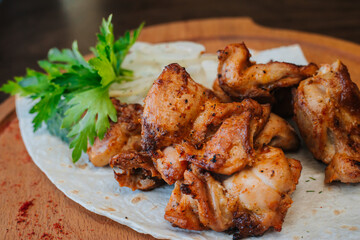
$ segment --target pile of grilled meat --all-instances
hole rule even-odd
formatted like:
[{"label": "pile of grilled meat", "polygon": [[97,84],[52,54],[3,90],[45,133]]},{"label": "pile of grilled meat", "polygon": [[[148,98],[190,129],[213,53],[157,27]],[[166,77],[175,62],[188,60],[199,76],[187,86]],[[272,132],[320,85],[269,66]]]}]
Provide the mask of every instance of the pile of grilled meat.
[{"label": "pile of grilled meat", "polygon": [[351,80],[346,67],[339,61],[318,68],[315,64],[300,66],[283,62],[270,62],[266,64],[257,64],[249,60],[251,55],[244,43],[228,45],[224,50],[218,51],[219,64],[218,75],[211,90],[195,82],[183,67],[177,64],[167,65],[148,93],[143,106],[136,104],[124,104],[112,98],[118,114],[118,122],[112,123],[103,140],[96,139],[94,145],[88,147],[88,156],[95,166],[111,165],[118,184],[132,189],[151,190],[163,184],[175,185],[165,211],[165,219],[180,228],[195,230],[231,231],[236,239],[249,236],[259,236],[270,228],[280,231],[287,211],[292,202],[290,195],[296,188],[302,167],[300,161],[285,157],[284,151],[297,151],[300,141],[294,129],[283,117],[293,117],[307,146],[315,158],[326,163],[325,182],[339,181],[349,183],[360,182],[360,93],[358,87]]}]

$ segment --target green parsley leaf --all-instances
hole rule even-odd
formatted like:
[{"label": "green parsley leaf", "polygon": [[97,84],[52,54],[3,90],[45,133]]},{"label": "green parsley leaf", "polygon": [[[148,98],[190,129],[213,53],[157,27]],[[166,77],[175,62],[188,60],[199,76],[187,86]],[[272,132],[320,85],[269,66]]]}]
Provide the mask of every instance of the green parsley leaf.
[{"label": "green parsley leaf", "polygon": [[101,85],[103,86],[107,86],[108,84],[113,82],[116,77],[113,67],[107,58],[106,58],[102,56],[100,57],[93,58],[89,60],[89,64],[92,65],[90,66],[97,70],[101,78]]},{"label": "green parsley leaf", "polygon": [[79,65],[74,65],[71,70],[70,72],[62,74],[62,75],[57,77],[52,80],[53,83],[62,87],[65,87],[66,90],[65,90],[64,94],[68,95],[72,95],[77,93],[78,92],[84,91],[97,87],[101,86],[100,82],[101,78],[96,72]]},{"label": "green parsley leaf", "polygon": [[143,22],[138,28],[134,30],[132,36],[129,31],[126,31],[122,37],[115,41],[114,40],[113,30],[113,26],[111,22],[112,18],[111,14],[107,20],[104,19],[100,28],[100,32],[97,36],[98,38],[98,42],[95,48],[92,49],[96,57],[102,56],[103,58],[107,58],[113,67],[116,76],[132,76],[132,71],[130,70],[122,69],[121,66],[122,63],[129,51],[131,47],[136,41],[145,23]]},{"label": "green parsley leaf", "polygon": [[133,73],[131,71],[124,69],[121,68],[121,64],[125,58],[129,51],[131,47],[136,41],[145,23],[143,21],[139,27],[139,28],[133,31],[133,35],[131,36],[130,32],[128,31],[125,32],[124,36],[119,38],[114,44],[114,53],[116,57],[117,61],[117,62],[114,67],[115,67],[115,70],[118,75],[123,75],[128,76],[129,72]]},{"label": "green parsley leaf", "polygon": [[50,62],[46,60],[40,60],[42,61],[38,61],[38,65],[50,76],[60,76],[62,74],[61,71],[61,70],[66,68],[67,66],[64,64],[55,64]]},{"label": "green parsley leaf", "polygon": [[64,90],[64,88],[58,88],[54,90],[45,95],[31,108],[30,113],[37,113],[32,122],[33,123],[34,131],[38,130],[41,126],[43,124],[41,123],[46,121],[56,112],[57,106],[61,98],[61,96]]},{"label": "green parsley leaf", "polygon": [[98,87],[77,94],[70,100],[68,104],[71,107],[65,112],[65,116],[62,127],[67,128],[72,127],[67,137],[74,138],[74,139],[70,144],[70,148],[74,148],[72,156],[73,160],[76,161],[81,157],[81,151],[86,151],[88,140],[92,146],[96,136],[98,136],[101,140],[110,125],[109,118],[116,123],[117,119],[117,113],[109,97],[108,87]]},{"label": "green parsley leaf", "polygon": [[22,96],[26,96],[31,94],[31,92],[29,92],[22,88],[19,84],[19,82],[24,78],[22,77],[16,77],[15,76],[14,81],[10,81],[10,80],[0,88],[0,91],[2,91],[4,92],[12,95],[19,94]]},{"label": "green parsley leaf", "polygon": [[33,98],[37,98],[44,94],[46,91],[51,85],[49,79],[47,75],[43,73],[35,71],[36,70],[27,69],[27,73],[25,77],[20,81],[18,83],[21,88],[25,91],[33,94]]},{"label": "green parsley leaf", "polygon": [[80,65],[86,68],[90,68],[89,65],[79,51],[77,41],[74,41],[72,45],[72,49],[64,49],[60,51],[59,49],[55,48],[49,50],[48,54],[48,58],[50,62],[66,63],[68,65],[63,65],[65,66],[65,70],[67,70],[67,67],[70,67],[74,65]]}]

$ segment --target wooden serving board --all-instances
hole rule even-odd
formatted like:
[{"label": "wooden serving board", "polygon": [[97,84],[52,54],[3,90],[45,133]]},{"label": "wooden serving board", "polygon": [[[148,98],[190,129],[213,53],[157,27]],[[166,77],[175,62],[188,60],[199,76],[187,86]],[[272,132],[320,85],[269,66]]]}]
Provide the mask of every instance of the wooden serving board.
[{"label": "wooden serving board", "polygon": [[[26,150],[21,138],[14,105],[14,98],[10,98],[0,106],[0,239],[136,239],[145,240],[154,239],[150,236],[138,233],[129,228],[111,220],[88,211],[68,198],[51,183],[32,161]],[[318,35],[286,30],[264,28],[257,25],[249,18],[223,18],[170,23],[148,27],[144,29],[140,37],[140,41],[157,42],[185,40],[198,42],[204,44],[209,52],[215,52],[229,43],[244,41],[248,47],[259,50],[297,43],[301,45],[307,59],[316,63],[330,63],[339,57],[348,67],[353,81],[360,85],[360,46],[349,42]]]}]

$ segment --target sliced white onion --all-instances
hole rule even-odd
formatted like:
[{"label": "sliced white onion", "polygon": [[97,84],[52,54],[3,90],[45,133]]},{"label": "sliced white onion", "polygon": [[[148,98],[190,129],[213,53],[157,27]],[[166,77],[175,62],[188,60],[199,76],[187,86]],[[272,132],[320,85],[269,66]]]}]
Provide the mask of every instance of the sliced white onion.
[{"label": "sliced white onion", "polygon": [[[211,88],[214,79],[213,75],[216,77],[212,71],[216,71],[217,57],[213,54],[203,54],[205,48],[203,45],[191,42],[177,42],[154,44],[140,42],[135,43],[130,52],[124,61],[123,67],[134,72],[134,80],[129,82],[116,83],[111,86],[109,91],[110,97],[114,97],[119,98],[122,102],[135,103],[133,102],[141,103],[154,82],[161,73],[164,67],[172,63],[177,63],[186,68],[192,78],[199,83],[207,87]],[[207,72],[212,66],[216,66],[208,74]]]}]

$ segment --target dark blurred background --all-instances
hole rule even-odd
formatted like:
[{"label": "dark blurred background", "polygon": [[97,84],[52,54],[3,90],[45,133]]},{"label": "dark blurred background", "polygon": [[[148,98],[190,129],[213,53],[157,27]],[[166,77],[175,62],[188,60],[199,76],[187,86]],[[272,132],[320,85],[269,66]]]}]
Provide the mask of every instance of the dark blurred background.
[{"label": "dark blurred background", "polygon": [[[166,22],[192,19],[234,16],[249,16],[258,24],[269,27],[297,30],[322,34],[354,42],[360,44],[360,1],[356,0],[286,0],[254,0],[250,1],[240,0],[153,0],[134,0],[130,1],[114,0],[0,0],[0,86],[14,76],[25,74],[25,67],[36,68],[36,60],[45,59],[49,48],[56,47],[61,48],[70,47],[74,39],[78,40],[80,49],[83,54],[89,53],[89,47],[95,44],[95,36],[102,18],[113,12],[113,22],[115,26],[115,33],[119,35],[128,29],[136,28],[142,21],[146,21],[147,26]],[[0,103],[8,96],[0,93]]]}]

